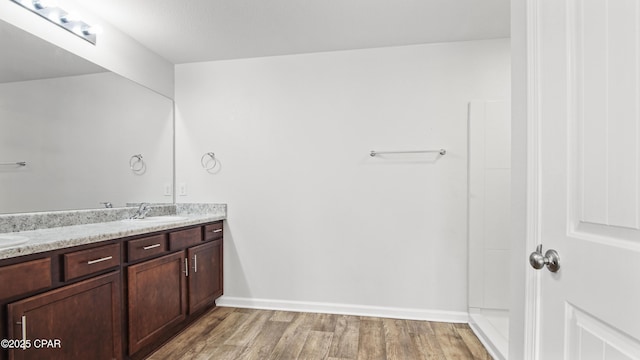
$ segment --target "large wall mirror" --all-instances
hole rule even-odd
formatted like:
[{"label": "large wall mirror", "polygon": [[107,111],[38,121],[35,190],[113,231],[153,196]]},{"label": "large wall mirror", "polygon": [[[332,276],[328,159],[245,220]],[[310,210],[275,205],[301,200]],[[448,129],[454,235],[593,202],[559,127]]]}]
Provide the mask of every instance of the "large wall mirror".
[{"label": "large wall mirror", "polygon": [[109,202],[115,207],[136,202],[172,203],[173,175],[173,104],[172,100],[72,54],[0,20],[0,47],[3,53],[0,60],[0,213],[15,213],[94,208],[104,207],[103,202]]}]

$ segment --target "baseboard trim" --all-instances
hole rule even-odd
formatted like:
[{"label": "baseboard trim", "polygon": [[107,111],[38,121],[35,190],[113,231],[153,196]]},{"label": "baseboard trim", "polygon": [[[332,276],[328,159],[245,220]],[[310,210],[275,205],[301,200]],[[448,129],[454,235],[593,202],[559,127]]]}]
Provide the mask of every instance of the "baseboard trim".
[{"label": "baseboard trim", "polygon": [[385,307],[343,304],[278,300],[266,299],[244,298],[223,296],[216,301],[217,306],[287,311],[338,314],[402,319],[413,320],[420,320],[444,322],[457,323],[468,323],[469,316],[467,312],[446,311],[438,310]]}]

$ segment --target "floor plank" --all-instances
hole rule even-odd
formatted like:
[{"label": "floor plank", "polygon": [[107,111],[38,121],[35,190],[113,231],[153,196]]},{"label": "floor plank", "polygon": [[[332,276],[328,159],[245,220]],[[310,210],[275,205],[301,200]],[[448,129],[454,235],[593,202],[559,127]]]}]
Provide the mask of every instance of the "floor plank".
[{"label": "floor plank", "polygon": [[333,336],[333,332],[315,331],[311,330],[308,335],[298,358],[308,360],[321,360],[326,359],[330,348]]},{"label": "floor plank", "polygon": [[387,359],[383,325],[382,321],[361,320],[360,325],[358,354],[357,359],[360,360],[382,360]]},{"label": "floor plank", "polygon": [[341,315],[343,316],[338,316],[336,323],[329,356],[334,358],[353,359],[357,358],[359,339],[360,320],[359,317]]},{"label": "floor plank", "polygon": [[387,358],[400,359],[417,359],[418,355],[416,351],[409,333],[406,321],[397,319],[383,319],[383,326],[385,334],[385,341]]},{"label": "floor plank", "polygon": [[270,321],[274,321],[291,322],[294,318],[296,313],[292,312],[280,311],[275,311],[273,316],[268,320]]},{"label": "floor plank", "polygon": [[472,354],[458,334],[453,324],[438,322],[432,322],[431,326],[435,332],[435,336],[447,360],[457,360],[474,359]]},{"label": "floor plank", "polygon": [[276,345],[269,358],[271,360],[282,360],[297,359],[303,347],[311,327],[313,324],[312,314],[302,313],[298,313]]},{"label": "floor plank", "polygon": [[431,327],[431,323],[424,321],[406,320],[411,338],[418,354],[418,359],[423,360],[447,360],[437,340],[435,333]]},{"label": "floor plank", "polygon": [[336,326],[336,322],[339,315],[329,314],[313,314],[316,320],[311,330],[325,332],[333,332]]},{"label": "floor plank", "polygon": [[285,322],[277,321],[267,321],[255,339],[250,345],[246,347],[244,352],[239,357],[243,359],[252,360],[260,360],[268,358],[279,340],[282,336],[289,324]]},{"label": "floor plank", "polygon": [[225,341],[225,345],[245,346],[252,342],[261,330],[269,317],[273,316],[273,312],[260,312],[256,311],[249,315],[249,317],[243,321],[233,334]]},{"label": "floor plank", "polygon": [[210,311],[149,357],[153,360],[166,359],[201,360],[251,360],[256,359],[283,360],[306,359],[350,360],[465,360],[470,359],[491,360],[490,356],[467,324],[461,324],[326,314],[305,313],[249,309],[219,308]]}]

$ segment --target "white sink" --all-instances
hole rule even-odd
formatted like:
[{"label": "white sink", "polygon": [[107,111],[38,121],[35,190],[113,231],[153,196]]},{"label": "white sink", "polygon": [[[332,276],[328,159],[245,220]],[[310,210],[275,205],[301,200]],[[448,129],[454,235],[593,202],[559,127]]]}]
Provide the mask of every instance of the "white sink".
[{"label": "white sink", "polygon": [[160,216],[148,217],[141,219],[127,219],[123,221],[127,221],[130,222],[149,223],[161,223],[168,222],[181,221],[187,219],[186,217],[173,215],[168,215],[166,216]]},{"label": "white sink", "polygon": [[19,245],[25,243],[29,241],[29,238],[24,236],[14,235],[0,235],[0,249],[14,246]]}]

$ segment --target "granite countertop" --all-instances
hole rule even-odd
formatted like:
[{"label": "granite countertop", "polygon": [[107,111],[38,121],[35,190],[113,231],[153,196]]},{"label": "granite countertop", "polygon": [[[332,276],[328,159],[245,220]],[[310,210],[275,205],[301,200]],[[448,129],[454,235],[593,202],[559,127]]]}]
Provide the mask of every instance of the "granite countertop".
[{"label": "granite countertop", "polygon": [[[222,213],[212,213],[200,214],[184,213],[172,214],[171,216],[180,217],[169,221],[155,222],[147,220],[123,220],[57,227],[6,233],[0,233],[0,260],[15,257],[93,243],[154,232],[217,221],[226,219],[226,210]],[[1,247],[2,235],[25,237],[30,239],[26,242],[8,247]]]}]

